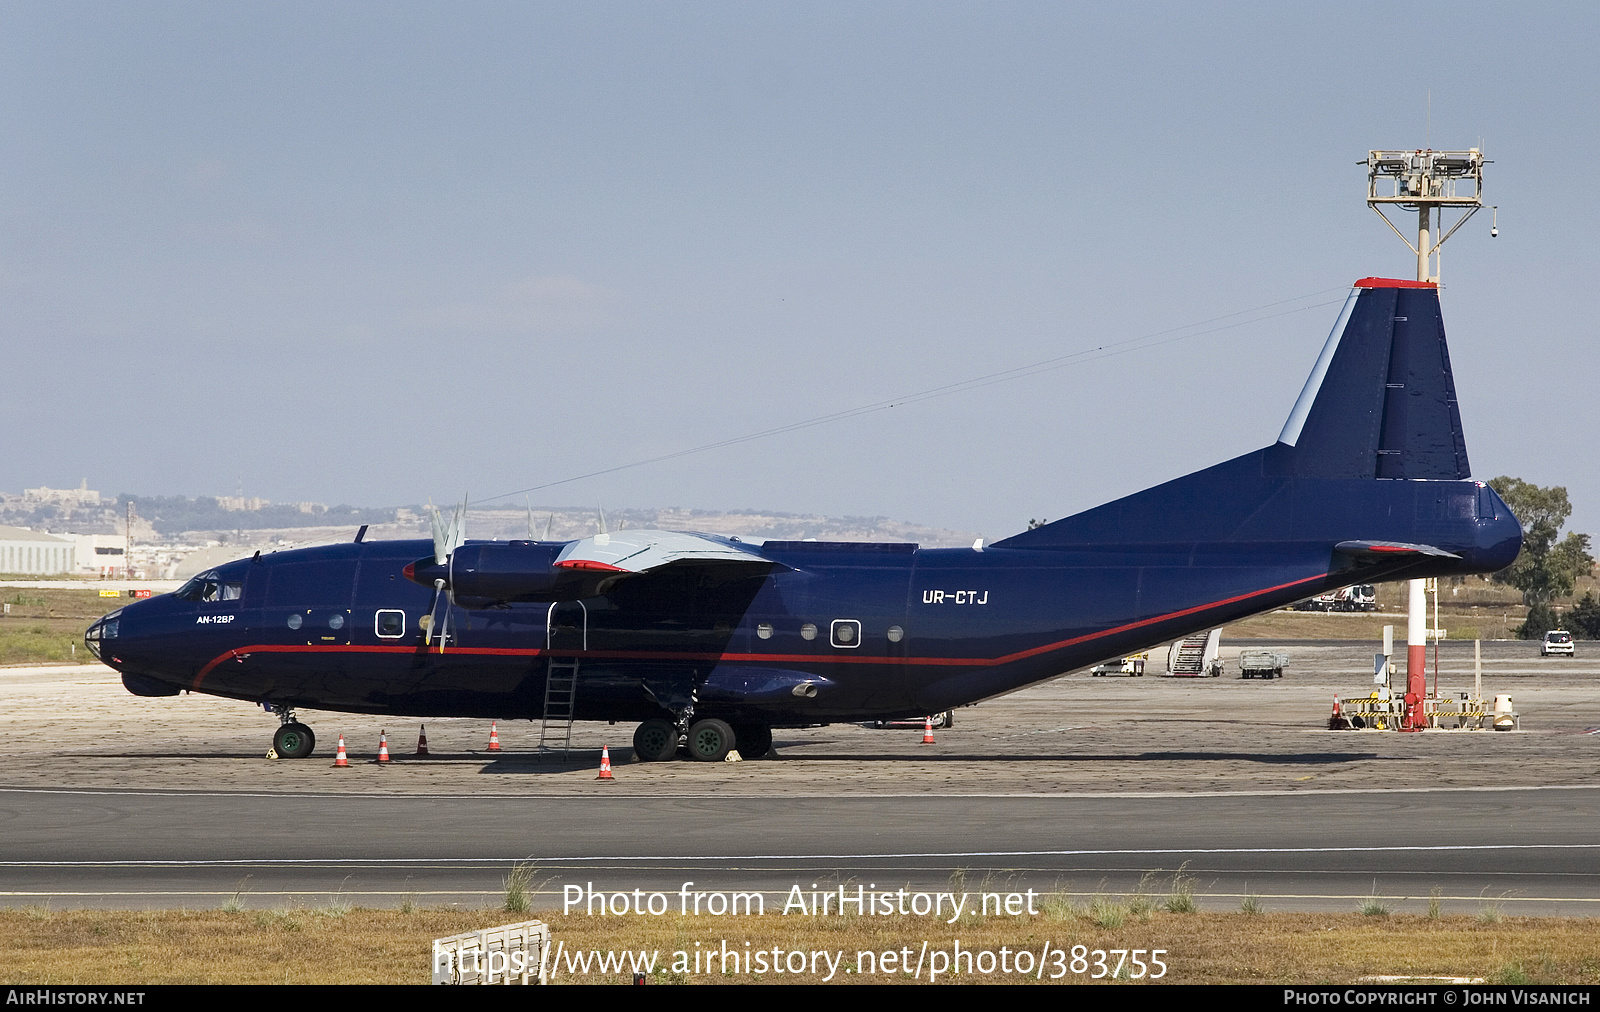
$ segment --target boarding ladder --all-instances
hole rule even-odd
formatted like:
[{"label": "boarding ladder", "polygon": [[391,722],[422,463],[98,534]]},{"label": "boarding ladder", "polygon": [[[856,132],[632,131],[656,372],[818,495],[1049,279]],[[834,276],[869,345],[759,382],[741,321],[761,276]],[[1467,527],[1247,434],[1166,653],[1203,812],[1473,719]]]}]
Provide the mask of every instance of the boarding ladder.
[{"label": "boarding ladder", "polygon": [[564,759],[570,750],[579,663],[578,657],[559,658],[550,656],[548,663],[543,712],[541,723],[539,746],[541,758],[548,751],[554,751],[553,741],[560,739]]},{"label": "boarding ladder", "polygon": [[1206,650],[1209,632],[1202,632],[1177,642],[1171,649],[1176,652],[1176,657],[1170,666],[1170,673],[1175,676],[1198,676],[1204,674]]}]

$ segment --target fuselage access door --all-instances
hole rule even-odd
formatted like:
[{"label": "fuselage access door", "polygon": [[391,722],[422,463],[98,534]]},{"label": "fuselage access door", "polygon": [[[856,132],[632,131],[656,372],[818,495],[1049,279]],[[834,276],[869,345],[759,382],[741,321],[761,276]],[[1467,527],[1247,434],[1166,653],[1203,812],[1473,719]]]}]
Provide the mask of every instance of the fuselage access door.
[{"label": "fuselage access door", "polygon": [[563,601],[550,604],[547,619],[547,649],[552,655],[581,653],[587,649],[587,607],[580,601]]},{"label": "fuselage access door", "polygon": [[544,701],[540,735],[540,754],[553,747],[553,739],[560,739],[563,756],[570,750],[572,723],[576,715],[576,699],[578,684],[579,654],[587,649],[587,607],[580,601],[552,602],[547,617],[547,662]]}]

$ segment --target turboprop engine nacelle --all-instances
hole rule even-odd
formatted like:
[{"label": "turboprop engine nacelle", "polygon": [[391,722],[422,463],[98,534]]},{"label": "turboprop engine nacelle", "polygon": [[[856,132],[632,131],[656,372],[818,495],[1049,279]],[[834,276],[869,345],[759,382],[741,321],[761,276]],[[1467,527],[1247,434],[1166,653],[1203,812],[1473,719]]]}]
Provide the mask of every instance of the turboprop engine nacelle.
[{"label": "turboprop engine nacelle", "polygon": [[557,565],[557,559],[565,546],[561,543],[517,542],[464,544],[456,548],[442,564],[427,556],[406,566],[403,571],[406,578],[431,589],[437,580],[443,580],[453,599],[460,603],[515,601],[541,602],[574,600],[596,594],[600,580],[617,575],[616,571],[602,572]]}]

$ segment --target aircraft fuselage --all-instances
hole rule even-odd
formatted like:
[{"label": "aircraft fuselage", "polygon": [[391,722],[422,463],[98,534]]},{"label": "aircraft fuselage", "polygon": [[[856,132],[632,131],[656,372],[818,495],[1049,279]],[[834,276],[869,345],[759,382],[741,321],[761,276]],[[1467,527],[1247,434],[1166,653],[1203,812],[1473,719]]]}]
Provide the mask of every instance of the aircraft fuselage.
[{"label": "aircraft fuselage", "polygon": [[[1515,558],[1521,529],[1492,491],[1477,482],[1353,481],[1282,478],[1246,491],[1281,507],[1267,529],[1242,525],[1232,538],[1199,540],[1177,520],[1145,540],[1044,548],[922,549],[913,546],[772,541],[755,547],[776,565],[656,574],[646,580],[620,581],[605,595],[566,601],[509,601],[471,607],[451,603],[446,635],[426,644],[421,627],[431,595],[401,571],[433,548],[426,540],[352,543],[276,553],[219,567],[216,579],[235,588],[232,599],[183,600],[172,594],[128,605],[100,645],[106,662],[154,692],[184,689],[287,706],[414,716],[540,717],[550,661],[579,662],[578,719],[645,720],[690,706],[696,715],[777,726],[909,717],[954,707],[1351,583],[1493,571]],[[1333,548],[1351,539],[1428,543],[1455,558],[1411,555],[1356,563]],[[1196,501],[1188,514],[1203,524],[1206,506]],[[1239,474],[1216,476],[1239,494]],[[1253,454],[1212,470],[1238,469]],[[1354,510],[1349,495],[1368,500]]]}]

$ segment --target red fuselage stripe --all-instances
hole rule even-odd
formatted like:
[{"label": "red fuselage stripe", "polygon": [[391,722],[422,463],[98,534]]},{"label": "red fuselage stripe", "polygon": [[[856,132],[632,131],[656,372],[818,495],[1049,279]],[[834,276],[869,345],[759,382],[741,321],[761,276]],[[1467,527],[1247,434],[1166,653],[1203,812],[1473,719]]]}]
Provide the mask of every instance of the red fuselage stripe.
[{"label": "red fuselage stripe", "polygon": [[[659,651],[558,650],[531,648],[453,647],[449,653],[479,656],[516,656],[535,657],[548,654],[597,659],[692,661],[723,661],[769,663],[811,663],[822,662],[846,664],[995,667],[1147,626],[1191,615],[1323,579],[1322,574],[1091,633],[992,658],[822,656],[806,654],[706,653]],[[198,691],[206,676],[223,661],[255,653],[321,653],[418,654],[417,646],[389,645],[306,645],[261,644],[231,649],[208,662],[195,677],[191,689]]]}]

